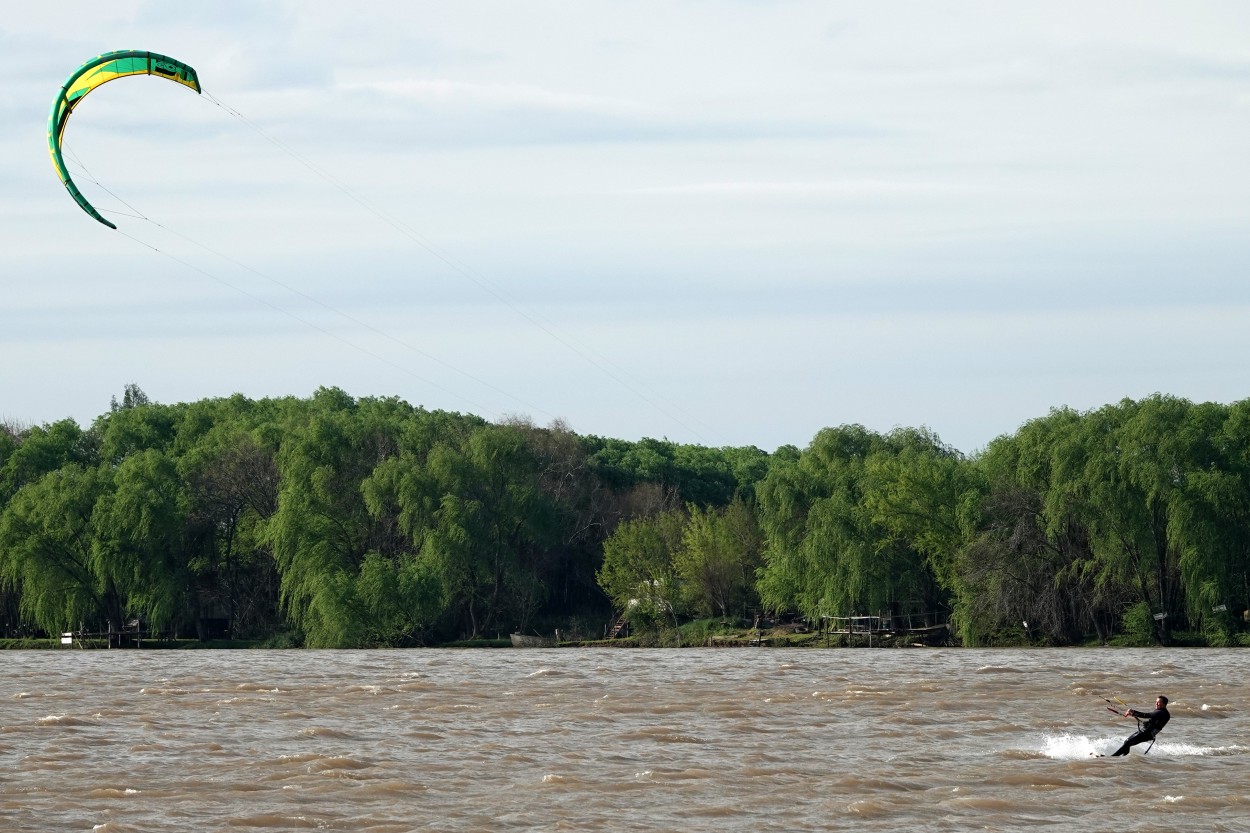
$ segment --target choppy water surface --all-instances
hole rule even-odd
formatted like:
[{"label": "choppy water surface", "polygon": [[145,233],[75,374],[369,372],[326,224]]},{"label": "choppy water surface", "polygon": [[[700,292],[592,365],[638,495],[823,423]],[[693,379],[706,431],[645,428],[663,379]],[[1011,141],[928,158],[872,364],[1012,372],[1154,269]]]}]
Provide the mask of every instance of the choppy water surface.
[{"label": "choppy water surface", "polygon": [[[1246,652],[1212,650],[561,650],[329,652],[297,651],[0,652],[0,831],[215,831],[249,829],[374,831],[686,831],[923,830],[1244,831],[1250,829],[1250,686],[1245,683]],[[1135,726],[1107,712],[1101,697],[1117,695],[1145,708],[1159,692],[1171,696],[1173,719],[1150,754],[1102,760]]]}]

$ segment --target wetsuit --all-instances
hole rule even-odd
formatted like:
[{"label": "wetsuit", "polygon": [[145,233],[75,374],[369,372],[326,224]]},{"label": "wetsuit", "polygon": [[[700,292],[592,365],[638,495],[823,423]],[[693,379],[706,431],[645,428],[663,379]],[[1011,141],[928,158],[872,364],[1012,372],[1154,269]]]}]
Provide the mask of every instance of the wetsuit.
[{"label": "wetsuit", "polygon": [[1141,724],[1139,730],[1125,740],[1121,747],[1112,756],[1120,756],[1127,755],[1132,746],[1148,741],[1153,741],[1158,732],[1162,730],[1171,717],[1166,707],[1146,712],[1130,709],[1129,714],[1145,722]]}]

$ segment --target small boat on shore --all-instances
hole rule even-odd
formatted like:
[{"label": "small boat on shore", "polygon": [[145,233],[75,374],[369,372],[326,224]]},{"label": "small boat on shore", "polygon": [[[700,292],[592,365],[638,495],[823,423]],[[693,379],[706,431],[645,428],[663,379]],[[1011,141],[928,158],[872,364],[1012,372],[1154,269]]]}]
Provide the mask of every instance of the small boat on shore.
[{"label": "small boat on shore", "polygon": [[552,648],[557,647],[557,640],[554,638],[535,635],[530,635],[515,633],[510,634],[512,645],[515,648]]}]

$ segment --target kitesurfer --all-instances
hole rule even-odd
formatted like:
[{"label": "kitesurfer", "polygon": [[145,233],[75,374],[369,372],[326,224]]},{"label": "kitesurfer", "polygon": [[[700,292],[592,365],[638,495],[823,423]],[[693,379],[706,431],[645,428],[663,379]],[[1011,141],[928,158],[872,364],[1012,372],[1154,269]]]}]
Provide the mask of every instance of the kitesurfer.
[{"label": "kitesurfer", "polygon": [[1168,697],[1160,695],[1155,702],[1155,707],[1153,711],[1145,712],[1130,708],[1125,712],[1123,716],[1137,718],[1139,722],[1139,730],[1125,740],[1121,747],[1111,756],[1123,756],[1128,754],[1131,747],[1138,744],[1149,741],[1153,742],[1158,732],[1162,730],[1170,719],[1170,714],[1167,709]]}]

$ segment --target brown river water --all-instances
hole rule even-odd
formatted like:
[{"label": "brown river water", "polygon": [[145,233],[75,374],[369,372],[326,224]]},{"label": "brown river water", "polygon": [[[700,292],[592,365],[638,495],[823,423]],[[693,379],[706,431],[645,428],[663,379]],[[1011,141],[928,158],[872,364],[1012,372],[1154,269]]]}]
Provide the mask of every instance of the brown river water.
[{"label": "brown river water", "polygon": [[[772,831],[843,830],[1250,831],[1250,650],[762,649],[703,650],[115,651],[0,651],[0,831],[161,831],[320,830],[392,833],[407,831]],[[1136,727],[1107,711],[1104,695],[1147,709],[1159,692],[1170,696],[1173,719],[1148,755],[1101,759]]]}]

